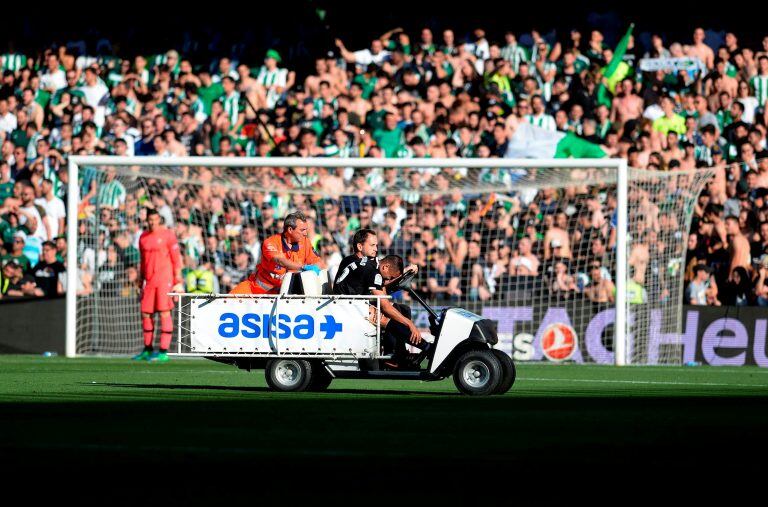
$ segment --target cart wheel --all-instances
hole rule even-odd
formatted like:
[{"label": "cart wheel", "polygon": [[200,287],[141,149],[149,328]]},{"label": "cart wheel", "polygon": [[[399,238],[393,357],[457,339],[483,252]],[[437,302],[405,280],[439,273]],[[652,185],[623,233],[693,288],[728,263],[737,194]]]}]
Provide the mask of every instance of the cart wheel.
[{"label": "cart wheel", "polygon": [[503,378],[503,366],[491,349],[473,350],[462,355],[456,364],[453,375],[454,382],[459,391],[468,395],[488,395],[493,394]]},{"label": "cart wheel", "polygon": [[512,358],[504,352],[500,350],[492,349],[492,351],[502,365],[503,375],[502,379],[493,394],[504,394],[511,388],[515,381],[516,377],[516,369]]},{"label": "cart wheel", "polygon": [[288,392],[297,391],[305,391],[310,385],[314,376],[312,365],[307,360],[289,359],[275,359],[268,362],[265,369],[266,382],[271,389],[278,391]]},{"label": "cart wheel", "polygon": [[310,391],[323,391],[327,389],[332,382],[333,378],[322,363],[316,362],[312,364],[313,368],[313,378],[308,389]]}]

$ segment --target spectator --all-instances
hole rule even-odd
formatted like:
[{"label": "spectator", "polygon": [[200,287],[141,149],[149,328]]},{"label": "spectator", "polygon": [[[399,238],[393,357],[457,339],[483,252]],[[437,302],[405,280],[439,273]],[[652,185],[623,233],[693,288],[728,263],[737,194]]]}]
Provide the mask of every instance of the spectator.
[{"label": "spectator", "polygon": [[613,304],[615,300],[615,286],[611,281],[603,277],[602,266],[600,263],[594,261],[589,264],[590,270],[590,284],[584,289],[584,293],[591,302],[596,303],[608,303]]},{"label": "spectator", "polygon": [[42,196],[34,201],[37,206],[42,207],[45,213],[45,219],[49,233],[48,236],[52,239],[57,237],[65,231],[65,223],[66,213],[65,206],[62,200],[54,195],[54,184],[51,179],[45,178],[41,184]]},{"label": "spectator", "polygon": [[429,290],[436,299],[445,301],[450,299],[457,300],[462,294],[460,286],[460,275],[456,269],[450,264],[447,254],[438,252],[434,256],[431,270],[428,276],[427,285]]},{"label": "spectator", "polygon": [[730,216],[725,218],[725,224],[726,232],[728,236],[728,240],[730,256],[729,279],[731,279],[732,275],[736,269],[740,267],[746,271],[751,269],[750,245],[748,240],[741,230],[738,217]]},{"label": "spectator", "polygon": [[[752,259],[765,254],[763,231],[768,178],[764,107],[768,96],[768,60],[760,48],[741,48],[732,34],[716,55],[704,42],[704,29],[697,28],[689,48],[655,34],[643,50],[651,57],[690,57],[700,59],[706,71],[641,73],[630,53],[623,58],[631,75],[606,85],[592,66],[607,66],[613,44],[594,29],[584,42],[576,31],[566,43],[550,44],[537,32],[530,38],[508,33],[498,42],[478,28],[465,43],[446,27],[438,44],[428,28],[411,35],[399,27],[372,41],[368,49],[349,51],[339,39],[335,48],[320,48],[314,74],[297,77],[289,53],[269,48],[262,63],[218,56],[214,61],[199,61],[173,50],[159,52],[157,57],[108,62],[103,56],[72,58],[65,53],[47,53],[5,71],[0,92],[0,230],[6,250],[0,253],[37,260],[41,243],[61,235],[69,154],[204,155],[279,155],[401,157],[503,157],[513,136],[502,121],[513,115],[537,127],[576,133],[643,170],[674,171],[710,167],[716,174],[696,212],[693,227],[695,253],[685,265],[690,268],[703,261],[722,288],[721,296],[712,283],[704,299],[730,301],[736,268],[747,270],[747,300],[760,302],[759,273],[751,281]],[[602,265],[601,281],[608,281],[615,262],[616,233],[604,217],[617,206],[609,187],[592,186],[600,200],[553,188],[496,195],[509,207],[502,212],[486,205],[488,194],[468,195],[475,184],[515,184],[512,171],[486,170],[480,178],[471,171],[436,168],[405,171],[301,168],[237,171],[183,167],[168,169],[181,177],[178,181],[131,180],[122,170],[107,171],[101,181],[85,170],[80,209],[68,212],[88,217],[78,229],[89,241],[74,246],[93,276],[116,249],[120,291],[124,289],[146,209],[158,209],[169,228],[174,226],[192,266],[208,257],[215,282],[237,266],[239,252],[247,251],[255,263],[261,242],[290,208],[300,208],[313,216],[314,245],[331,256],[347,251],[350,232],[372,224],[382,230],[381,250],[408,252],[423,269],[417,282],[429,297],[428,276],[441,254],[458,274],[461,297],[485,300],[502,296],[514,276],[529,276],[546,288],[558,279],[560,288],[582,284],[592,262]],[[650,185],[629,195],[639,215],[631,232],[630,261],[638,295],[654,286],[668,292],[670,279],[661,261],[682,254],[684,233],[662,216],[684,189],[652,190]],[[336,206],[307,196],[311,191],[334,197]],[[26,235],[20,252],[12,240],[19,230]],[[101,209],[99,232],[92,225],[94,209]]]},{"label": "spectator", "polygon": [[724,305],[735,306],[745,306],[749,304],[752,297],[752,289],[751,280],[745,268],[740,266],[735,268],[728,282],[722,287],[720,299]]},{"label": "spectator", "polygon": [[514,276],[537,276],[539,273],[539,266],[540,262],[536,256],[532,254],[532,244],[530,238],[524,237],[518,242],[518,255],[515,255],[511,260],[509,268],[510,274]]},{"label": "spectator", "polygon": [[21,230],[16,230],[12,233],[10,241],[11,245],[11,250],[0,258],[0,261],[4,261],[12,259],[16,260],[22,268],[25,273],[29,272],[31,267],[31,261],[24,253],[27,235]]},{"label": "spectator", "polygon": [[204,257],[196,268],[189,269],[185,276],[185,288],[187,293],[197,293],[204,294],[219,293],[221,290],[216,282],[216,276],[214,272],[214,262],[212,257]]},{"label": "spectator", "polygon": [[224,291],[228,292],[239,283],[248,277],[250,273],[255,268],[249,253],[245,251],[239,251],[234,256],[234,262],[224,267],[224,273],[222,277],[222,287]]},{"label": "spectator", "polygon": [[63,263],[57,259],[57,252],[55,243],[51,241],[45,241],[42,246],[42,258],[31,271],[35,279],[36,286],[41,289],[45,297],[51,298],[64,293],[60,280],[61,274],[65,272],[65,267]]},{"label": "spectator", "polygon": [[44,294],[42,290],[36,286],[34,279],[31,275],[24,273],[21,265],[14,259],[10,259],[3,262],[3,274],[2,281],[3,298],[42,297]]},{"label": "spectator", "polygon": [[568,273],[568,268],[565,262],[561,260],[556,262],[554,268],[554,275],[550,284],[550,288],[554,296],[560,299],[567,299],[571,298],[577,289],[577,286],[574,277]]}]

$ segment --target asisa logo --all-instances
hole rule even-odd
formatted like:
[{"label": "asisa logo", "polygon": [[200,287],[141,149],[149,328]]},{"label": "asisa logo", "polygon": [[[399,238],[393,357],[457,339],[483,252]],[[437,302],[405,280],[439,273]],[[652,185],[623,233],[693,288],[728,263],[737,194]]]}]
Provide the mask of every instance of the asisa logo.
[{"label": "asisa logo", "polygon": [[[218,335],[224,338],[232,338],[241,337],[250,339],[265,338],[271,337],[281,339],[287,339],[291,337],[298,339],[309,339],[315,336],[315,330],[316,322],[313,316],[306,314],[299,314],[292,318],[290,315],[282,314],[272,315],[271,319],[269,314],[263,314],[247,313],[240,315],[233,313],[224,313],[219,317]],[[342,323],[337,322],[332,315],[324,315],[324,321],[319,324],[319,331],[324,339],[333,339],[335,335],[343,329]]]},{"label": "asisa logo", "polygon": [[570,326],[564,324],[556,323],[547,327],[541,337],[541,345],[542,351],[546,358],[552,361],[559,362],[567,360],[573,356],[577,346],[577,336],[575,330]]}]

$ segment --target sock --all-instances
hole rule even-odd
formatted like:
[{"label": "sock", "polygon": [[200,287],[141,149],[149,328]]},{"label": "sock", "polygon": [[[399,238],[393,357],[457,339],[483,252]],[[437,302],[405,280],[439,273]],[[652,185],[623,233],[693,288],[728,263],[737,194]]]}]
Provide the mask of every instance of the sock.
[{"label": "sock", "polygon": [[171,343],[173,330],[173,324],[171,315],[167,315],[165,316],[161,316],[161,336],[160,347],[161,351],[167,351],[169,348]]},{"label": "sock", "polygon": [[397,340],[395,336],[391,332],[387,331],[386,327],[382,329],[381,338],[381,342],[385,354],[391,354],[396,350],[397,346]]},{"label": "sock", "polygon": [[144,342],[145,350],[148,351],[152,351],[152,346],[154,338],[154,321],[152,317],[144,317],[142,320]]}]

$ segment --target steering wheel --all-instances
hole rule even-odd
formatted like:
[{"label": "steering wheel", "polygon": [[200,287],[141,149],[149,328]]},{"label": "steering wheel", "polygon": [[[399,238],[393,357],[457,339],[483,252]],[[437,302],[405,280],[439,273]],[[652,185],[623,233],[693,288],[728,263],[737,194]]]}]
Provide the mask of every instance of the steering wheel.
[{"label": "steering wheel", "polygon": [[391,294],[409,287],[410,284],[417,272],[410,270],[406,270],[399,276],[391,280],[385,287],[387,294]]}]

